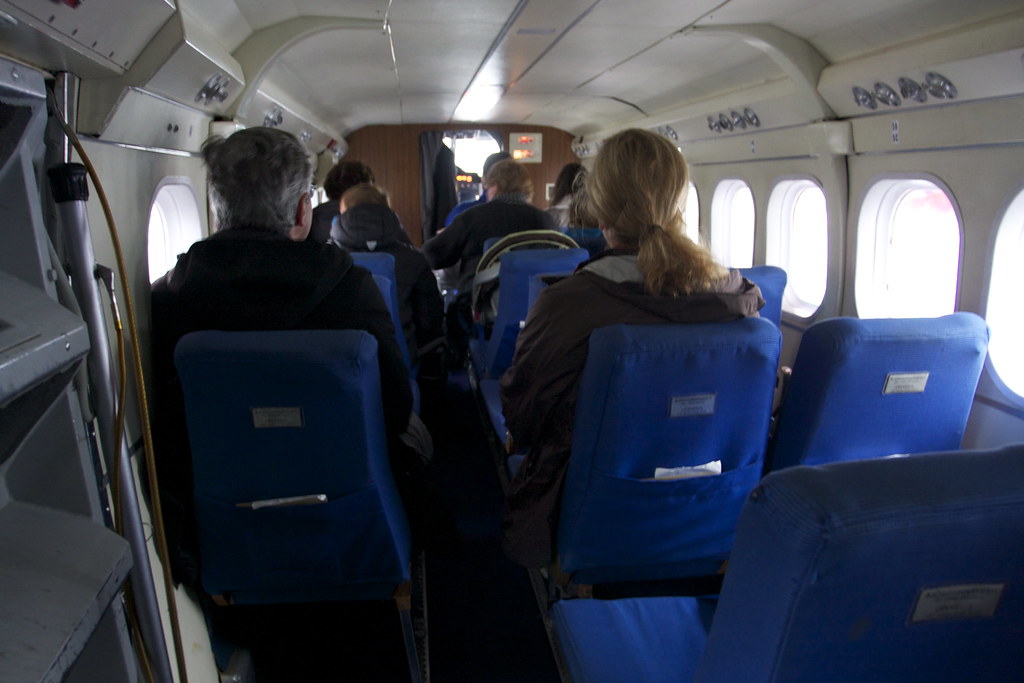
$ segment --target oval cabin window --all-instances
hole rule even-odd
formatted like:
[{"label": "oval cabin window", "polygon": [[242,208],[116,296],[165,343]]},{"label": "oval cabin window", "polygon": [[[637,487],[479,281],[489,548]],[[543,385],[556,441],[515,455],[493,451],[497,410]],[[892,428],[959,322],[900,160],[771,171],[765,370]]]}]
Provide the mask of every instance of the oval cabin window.
[{"label": "oval cabin window", "polygon": [[1020,396],[1024,396],[1024,355],[1020,354],[1024,339],[1024,319],[1016,289],[1024,259],[1024,190],[1011,203],[1004,215],[996,236],[986,310],[986,319],[990,327],[991,337],[988,351],[995,372],[1008,389]]},{"label": "oval cabin window", "polygon": [[766,219],[766,263],[780,267],[787,271],[788,281],[782,304],[784,310],[802,317],[811,316],[822,303],[826,291],[828,256],[827,212],[824,193],[818,184],[808,179],[784,180],[775,186],[769,200]]},{"label": "oval cabin window", "polygon": [[195,193],[189,184],[178,182],[167,182],[160,187],[151,207],[148,231],[148,261],[150,282],[154,281],[162,276],[175,265],[178,255],[187,251],[192,244],[202,238],[202,225]]},{"label": "oval cabin window", "polygon": [[855,290],[856,307],[861,318],[937,317],[951,313],[955,310],[961,240],[960,223],[955,209],[947,193],[933,182],[922,179],[887,179],[876,182],[867,193],[861,208],[858,226]]},{"label": "oval cabin window", "polygon": [[748,185],[740,179],[727,179],[719,183],[715,190],[712,200],[711,225],[711,250],[718,263],[731,268],[744,268],[753,266],[755,209],[752,193]]},{"label": "oval cabin window", "polygon": [[686,193],[680,197],[685,200],[682,210],[684,225],[684,234],[695,243],[700,243],[699,226],[699,199],[695,185],[690,182]]}]

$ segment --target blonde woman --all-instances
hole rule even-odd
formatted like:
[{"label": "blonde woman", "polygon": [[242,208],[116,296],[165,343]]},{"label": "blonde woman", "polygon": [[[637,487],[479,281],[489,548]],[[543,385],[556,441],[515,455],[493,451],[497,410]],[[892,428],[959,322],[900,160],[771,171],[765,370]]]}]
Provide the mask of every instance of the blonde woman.
[{"label": "blonde woman", "polygon": [[547,288],[532,307],[518,341],[513,364],[501,379],[501,395],[508,431],[526,457],[509,488],[503,522],[503,545],[509,557],[528,567],[544,567],[552,562],[561,488],[570,451],[576,398],[591,331],[606,325],[728,321],[757,315],[764,302],[758,287],[739,274],[716,263],[710,253],[684,236],[678,200],[688,185],[688,169],[680,152],[663,137],[643,130],[627,129],[604,143],[585,182],[584,208],[596,220],[610,248],[579,267],[573,275]]}]

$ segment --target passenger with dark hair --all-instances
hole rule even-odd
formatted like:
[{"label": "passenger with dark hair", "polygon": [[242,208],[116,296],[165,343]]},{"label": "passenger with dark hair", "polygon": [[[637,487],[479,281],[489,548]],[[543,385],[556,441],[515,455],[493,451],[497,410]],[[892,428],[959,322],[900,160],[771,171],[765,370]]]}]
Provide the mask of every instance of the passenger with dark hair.
[{"label": "passenger with dark hair", "polygon": [[[192,246],[168,273],[154,283],[152,291],[152,359],[155,395],[154,418],[156,458],[176,579],[192,584],[197,577],[195,526],[192,507],[192,471],[182,392],[173,361],[174,348],[181,337],[196,330],[355,329],[368,331],[377,341],[384,412],[395,479],[407,504],[423,476],[420,458],[400,442],[410,422],[412,396],[407,367],[400,353],[390,315],[376,284],[367,270],[354,266],[350,254],[333,246],[305,241],[311,223],[310,183],[312,167],[303,146],[288,132],[259,127],[239,131],[227,138],[213,137],[201,147],[208,174],[208,193],[218,232]],[[410,523],[416,528],[415,512],[410,509]]]},{"label": "passenger with dark hair", "polygon": [[682,216],[677,201],[688,185],[688,171],[681,153],[662,136],[632,128],[609,138],[600,149],[585,186],[584,208],[595,218],[611,249],[579,266],[573,275],[549,286],[532,306],[518,340],[512,367],[500,378],[503,411],[511,439],[527,456],[508,487],[502,529],[504,552],[527,567],[544,567],[552,561],[562,487],[571,448],[576,398],[592,330],[612,324],[655,324],[727,321],[757,315],[764,302],[756,285],[716,263],[709,252],[682,235]]},{"label": "passenger with dark hair", "polygon": [[328,200],[313,209],[313,214],[311,228],[307,240],[321,243],[325,243],[329,240],[332,225],[339,214],[339,202],[342,196],[349,188],[361,184],[372,184],[376,182],[372,170],[365,163],[355,160],[343,160],[338,163],[328,172],[323,185]]},{"label": "passenger with dark hair", "polygon": [[561,169],[554,185],[553,196],[547,211],[554,219],[558,227],[565,228],[572,226],[570,209],[578,178],[584,173],[584,168],[581,164],[573,162],[567,164]]},{"label": "passenger with dark hair", "polygon": [[457,266],[455,286],[458,293],[448,310],[447,327],[449,347],[454,362],[459,363],[463,359],[472,322],[472,285],[477,265],[483,253],[485,240],[527,230],[558,229],[551,216],[531,204],[533,185],[528,173],[521,163],[507,159],[493,165],[484,176],[483,183],[489,198],[486,203],[472,208],[459,216],[447,227],[423,246],[423,253],[434,270]]},{"label": "passenger with dark hair", "polygon": [[[445,227],[449,226],[457,216],[469,209],[487,202],[488,198],[486,188],[485,188],[477,199],[472,199],[459,202],[449,213],[445,220]],[[496,163],[511,158],[510,153],[503,151],[499,151],[488,156],[485,160],[483,166],[483,176],[485,176],[492,166]]]},{"label": "passenger with dark hair", "polygon": [[331,241],[351,251],[391,253],[395,259],[395,274],[401,321],[410,356],[416,360],[420,350],[443,337],[443,302],[434,276],[423,254],[414,247],[401,225],[397,215],[391,210],[387,195],[375,185],[361,184],[347,190],[340,199],[341,216],[331,232]]}]

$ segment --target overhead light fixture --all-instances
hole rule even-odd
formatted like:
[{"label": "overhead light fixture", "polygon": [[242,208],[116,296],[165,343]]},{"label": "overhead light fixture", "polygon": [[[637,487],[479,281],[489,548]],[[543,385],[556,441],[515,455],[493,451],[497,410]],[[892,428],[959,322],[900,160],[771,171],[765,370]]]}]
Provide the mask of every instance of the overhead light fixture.
[{"label": "overhead light fixture", "polygon": [[900,89],[900,93],[904,99],[911,100],[922,103],[927,100],[927,94],[920,84],[914,80],[902,76],[898,81],[898,85]]},{"label": "overhead light fixture", "polygon": [[926,74],[924,85],[930,95],[940,99],[955,99],[958,95],[958,91],[951,81],[942,75],[935,72],[930,72]]},{"label": "overhead light fixture", "polygon": [[885,83],[877,81],[874,85],[874,89],[873,93],[878,101],[889,106],[901,106],[902,100],[892,87]]},{"label": "overhead light fixture", "polygon": [[458,120],[473,121],[480,119],[494,108],[504,94],[505,87],[497,85],[490,86],[472,86],[463,96],[455,110],[454,118]]},{"label": "overhead light fixture", "polygon": [[223,102],[228,98],[228,87],[231,83],[230,79],[223,74],[218,73],[208,79],[195,97],[195,102],[201,102],[205,105],[209,105],[212,101]]},{"label": "overhead light fixture", "polygon": [[674,141],[678,141],[678,133],[670,126],[667,125],[663,126],[658,126],[658,133]]},{"label": "overhead light fixture", "polygon": [[731,110],[727,113],[720,113],[708,116],[707,121],[709,129],[716,133],[729,132],[736,130],[745,130],[749,126],[757,128],[761,126],[761,122],[758,116],[750,107],[744,109],[742,113],[737,110]]},{"label": "overhead light fixture", "polygon": [[581,140],[573,143],[571,146],[573,151],[578,158],[585,158],[591,156],[597,150],[592,148],[590,143],[585,143]]},{"label": "overhead light fixture", "polygon": [[854,85],[852,92],[857,105],[871,109],[876,109],[878,105],[874,95],[863,88]]},{"label": "overhead light fixture", "polygon": [[299,138],[302,143],[307,143],[311,140],[312,136],[312,131],[308,128],[304,128],[299,135]]},{"label": "overhead light fixture", "polygon": [[277,107],[273,107],[266,112],[263,124],[265,127],[274,128],[282,124],[283,120],[283,113],[281,109]]}]

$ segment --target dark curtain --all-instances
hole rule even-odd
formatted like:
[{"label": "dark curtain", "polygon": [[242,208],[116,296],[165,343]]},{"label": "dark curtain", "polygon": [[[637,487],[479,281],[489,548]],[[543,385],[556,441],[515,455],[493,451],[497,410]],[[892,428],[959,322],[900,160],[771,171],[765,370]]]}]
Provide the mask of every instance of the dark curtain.
[{"label": "dark curtain", "polygon": [[508,137],[499,131],[497,130],[482,129],[494,139],[498,146],[499,151],[508,151]]},{"label": "dark curtain", "polygon": [[423,243],[431,238],[444,224],[444,219],[457,202],[455,186],[455,176],[456,172],[453,153],[442,141],[443,135],[442,131],[427,131],[420,134],[419,140],[421,168],[420,179],[421,201],[421,225]]}]

